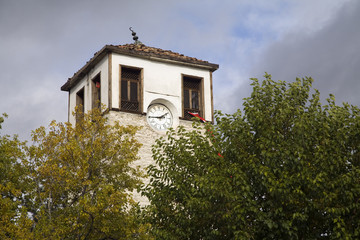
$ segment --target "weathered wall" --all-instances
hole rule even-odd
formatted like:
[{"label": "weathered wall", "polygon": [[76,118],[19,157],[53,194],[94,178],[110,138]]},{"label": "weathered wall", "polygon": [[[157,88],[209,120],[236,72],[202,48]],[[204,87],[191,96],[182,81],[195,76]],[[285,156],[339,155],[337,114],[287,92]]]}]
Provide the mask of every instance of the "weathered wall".
[{"label": "weathered wall", "polygon": [[89,111],[92,107],[92,101],[91,96],[92,98],[91,80],[95,78],[100,73],[101,89],[101,103],[108,107],[108,61],[107,57],[102,59],[86,76],[84,76],[80,82],[70,90],[69,95],[69,100],[68,119],[70,123],[75,123],[75,117],[71,114],[75,110],[76,102],[76,93],[84,87],[84,106],[85,112]]},{"label": "weathered wall", "polygon": [[119,99],[120,65],[129,66],[143,69],[143,112],[146,112],[149,105],[157,99],[163,99],[175,105],[176,111],[179,115],[174,115],[174,119],[182,116],[182,74],[187,75],[195,76],[203,79],[204,88],[203,97],[203,102],[205,114],[204,118],[209,121],[212,121],[212,117],[211,88],[210,72],[207,70],[174,64],[167,63],[117,54],[113,52],[112,57],[112,108],[119,108]]},{"label": "weathered wall", "polygon": [[[139,155],[140,159],[134,162],[134,166],[140,166],[144,171],[149,164],[154,164],[152,157],[152,152],[151,150],[152,146],[155,142],[155,140],[162,136],[165,136],[165,132],[161,132],[153,130],[148,124],[145,115],[136,114],[123,112],[110,111],[108,116],[110,124],[114,124],[117,120],[121,125],[128,125],[139,126],[142,128],[137,132],[136,136],[137,140],[143,145],[139,151]],[[148,204],[147,198],[143,197],[138,193],[134,191],[134,200],[139,201],[142,206]],[[185,120],[180,120],[180,125],[181,125],[191,130],[192,122]],[[148,179],[144,179],[144,183],[148,183]]]},{"label": "weathered wall", "polygon": [[[119,108],[120,92],[120,66],[127,66],[141,68],[143,72],[143,84],[142,88],[143,94],[143,112],[146,113],[149,106],[153,103],[161,101],[168,107],[173,107],[172,112],[175,120],[182,116],[182,74],[198,77],[203,79],[203,95],[204,117],[207,121],[212,121],[211,78],[211,73],[207,70],[174,64],[139,58],[111,53],[111,61],[109,61],[109,56],[104,57],[87,75],[83,77],[79,83],[70,90],[69,95],[69,122],[74,123],[76,119],[71,115],[76,105],[76,93],[83,88],[85,97],[84,102],[85,112],[91,109],[92,96],[91,81],[96,75],[100,73],[101,81],[101,101],[105,106],[112,108]],[[111,86],[111,95],[109,100],[109,88]],[[172,106],[169,106],[165,103],[171,103]],[[111,85],[108,84],[111,78]],[[110,107],[108,101],[111,100]]]},{"label": "weathered wall", "polygon": [[[173,127],[175,128],[182,125],[191,129],[191,121],[181,120],[182,114],[182,75],[188,75],[197,77],[203,79],[203,95],[202,102],[204,109],[204,118],[209,121],[212,121],[213,108],[212,110],[211,75],[209,70],[180,65],[173,63],[166,63],[152,59],[147,59],[111,53],[95,65],[79,83],[70,90],[69,95],[69,121],[75,124],[75,119],[71,113],[74,109],[76,105],[76,93],[84,87],[84,103],[85,112],[91,109],[92,97],[91,80],[99,74],[101,79],[101,102],[110,109],[109,115],[110,123],[117,121],[123,125],[133,125],[143,127],[138,132],[136,136],[139,142],[143,145],[139,152],[140,159],[133,164],[139,165],[144,169],[148,166],[153,163],[151,148],[157,138],[165,135],[165,131],[163,132],[153,130],[148,124],[146,118],[146,113],[148,108],[151,104],[158,103],[163,104],[170,109],[173,119]],[[134,113],[115,111],[120,108],[120,66],[125,66],[141,68],[143,77],[142,90],[143,94],[142,101],[143,110],[142,113]],[[143,205],[148,203],[147,199],[141,198],[139,194],[134,193],[135,199],[139,201]]]}]

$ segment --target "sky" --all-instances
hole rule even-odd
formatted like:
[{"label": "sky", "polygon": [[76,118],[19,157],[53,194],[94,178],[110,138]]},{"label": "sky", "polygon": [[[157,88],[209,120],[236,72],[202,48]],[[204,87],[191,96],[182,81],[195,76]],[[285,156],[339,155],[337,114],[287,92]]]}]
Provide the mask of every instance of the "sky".
[{"label": "sky", "polygon": [[271,74],[274,80],[294,81],[298,77],[314,77],[313,87],[319,90],[324,100],[330,93],[335,95],[336,103],[340,105],[344,102],[360,106],[360,1],[356,0],[186,0],[95,0],[0,0],[0,114],[5,112],[9,115],[2,127],[0,134],[18,134],[21,139],[30,140],[31,131],[41,126],[48,126],[52,120],[63,122],[67,120],[68,93],[61,91],[60,87],[98,51],[107,44],[121,45],[133,42],[129,26],[136,31],[140,41],[146,45],[172,51],[218,64],[221,66],[213,75],[215,109],[228,113],[232,113],[242,106],[243,100],[251,94],[250,78],[262,79],[265,72]]}]

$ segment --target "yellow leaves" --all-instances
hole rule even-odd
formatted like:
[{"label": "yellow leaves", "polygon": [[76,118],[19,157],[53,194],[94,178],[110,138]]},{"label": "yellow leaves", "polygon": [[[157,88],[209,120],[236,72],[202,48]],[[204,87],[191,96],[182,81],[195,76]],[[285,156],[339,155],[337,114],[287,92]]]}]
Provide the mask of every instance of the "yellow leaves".
[{"label": "yellow leaves", "polygon": [[0,200],[0,207],[1,211],[0,220],[0,239],[33,239],[33,235],[30,229],[32,225],[32,220],[28,219],[26,213],[23,209],[19,209],[19,213],[15,215],[11,214],[11,212],[5,212],[6,206],[2,205],[2,200]]},{"label": "yellow leaves", "polygon": [[[24,159],[25,155],[23,151],[24,143],[20,142],[18,138],[15,135],[12,139],[6,135],[4,136],[0,136],[0,239],[28,239],[25,237],[28,233],[31,237],[30,228],[26,229],[26,227],[31,227],[31,222],[28,218],[25,206],[21,206],[24,195],[28,189],[28,185],[26,180],[27,174],[27,169],[25,169],[21,163]],[[0,125],[3,120],[0,116]],[[21,228],[25,226],[25,230]]]},{"label": "yellow leaves", "polygon": [[[140,144],[135,140],[135,135],[138,128],[130,126],[121,126],[117,123],[112,126],[107,124],[106,118],[97,108],[87,114],[83,114],[83,118],[74,126],[68,123],[63,124],[53,121],[47,129],[41,127],[33,132],[33,137],[38,145],[29,148],[31,160],[26,163],[33,168],[32,177],[37,184],[37,189],[33,192],[36,206],[43,211],[32,213],[39,220],[34,229],[38,237],[43,233],[50,238],[64,237],[79,238],[86,235],[93,239],[108,237],[125,239],[129,238],[124,232],[136,232],[139,224],[133,224],[134,215],[130,212],[135,204],[130,199],[126,190],[131,190],[140,183],[139,178],[141,174],[140,169],[133,168],[128,164],[137,159],[137,154]],[[98,231],[94,230],[95,224]]]},{"label": "yellow leaves", "polygon": [[[83,120],[74,126],[69,123],[58,123],[53,120],[47,128],[41,127],[32,132],[34,145],[27,147],[17,139],[11,140],[7,138],[0,137],[0,213],[0,239],[101,239],[105,238],[122,239],[131,239],[134,235],[143,236],[138,239],[146,239],[144,228],[137,218],[135,208],[136,204],[128,193],[140,184],[141,170],[128,165],[137,158],[137,153],[140,145],[134,137],[138,128],[130,126],[108,125],[106,118],[99,110],[95,110],[83,116]],[[4,119],[0,117],[0,125]]]}]

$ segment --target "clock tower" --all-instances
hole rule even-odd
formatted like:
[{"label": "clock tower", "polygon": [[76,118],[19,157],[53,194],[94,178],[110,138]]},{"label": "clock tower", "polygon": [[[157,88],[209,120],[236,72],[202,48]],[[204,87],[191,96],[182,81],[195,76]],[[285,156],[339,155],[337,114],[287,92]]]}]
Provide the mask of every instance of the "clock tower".
[{"label": "clock tower", "polygon": [[[139,142],[143,144],[139,152],[140,160],[134,164],[145,167],[153,162],[151,148],[157,138],[165,134],[166,130],[171,127],[175,128],[180,125],[191,127],[191,113],[196,113],[206,121],[213,121],[213,93],[212,74],[220,66],[212,63],[167,50],[147,46],[139,42],[133,32],[135,43],[122,45],[106,45],[99,51],[60,88],[69,93],[68,102],[68,121],[75,124],[76,120],[72,113],[77,105],[81,105],[84,112],[98,106],[99,101],[107,107],[110,124],[116,120],[123,125],[133,125],[143,127],[138,132],[136,136]],[[148,201],[135,195],[135,199],[139,200],[142,205]]]}]

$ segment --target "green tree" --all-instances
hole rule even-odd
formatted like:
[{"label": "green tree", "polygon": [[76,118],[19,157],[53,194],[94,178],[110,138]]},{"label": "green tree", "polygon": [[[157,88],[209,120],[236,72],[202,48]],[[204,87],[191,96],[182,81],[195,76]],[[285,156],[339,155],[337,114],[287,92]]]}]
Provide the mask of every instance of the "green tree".
[{"label": "green tree", "polygon": [[253,92],[249,98],[244,99],[243,110],[230,115],[216,113],[216,125],[197,125],[193,131],[186,131],[182,128],[169,131],[166,138],[159,139],[153,149],[153,154],[156,164],[149,168],[150,182],[144,189],[144,195],[149,198],[150,204],[147,209],[147,219],[152,225],[152,232],[159,239],[360,239],[360,126],[359,107],[344,104],[338,107],[332,94],[327,100],[327,104],[323,106],[320,102],[320,93],[316,90],[312,90],[312,78],[298,79],[294,82],[273,81],[267,73],[264,81],[260,82],[256,79],[252,79]]},{"label": "green tree", "polygon": [[28,157],[25,165],[30,172],[29,177],[32,181],[32,190],[30,194],[32,201],[28,206],[33,221],[32,232],[34,239],[142,239],[146,238],[144,226],[139,223],[137,206],[130,193],[139,185],[142,174],[139,169],[132,166],[133,161],[137,159],[137,153],[140,145],[134,137],[137,128],[132,126],[121,126],[117,123],[113,125],[108,124],[106,116],[101,113],[99,109],[95,109],[87,114],[83,114],[77,118],[77,123],[74,127],[69,123],[60,123],[52,122],[48,128],[41,127],[33,132],[34,145],[30,146],[28,150]]}]

